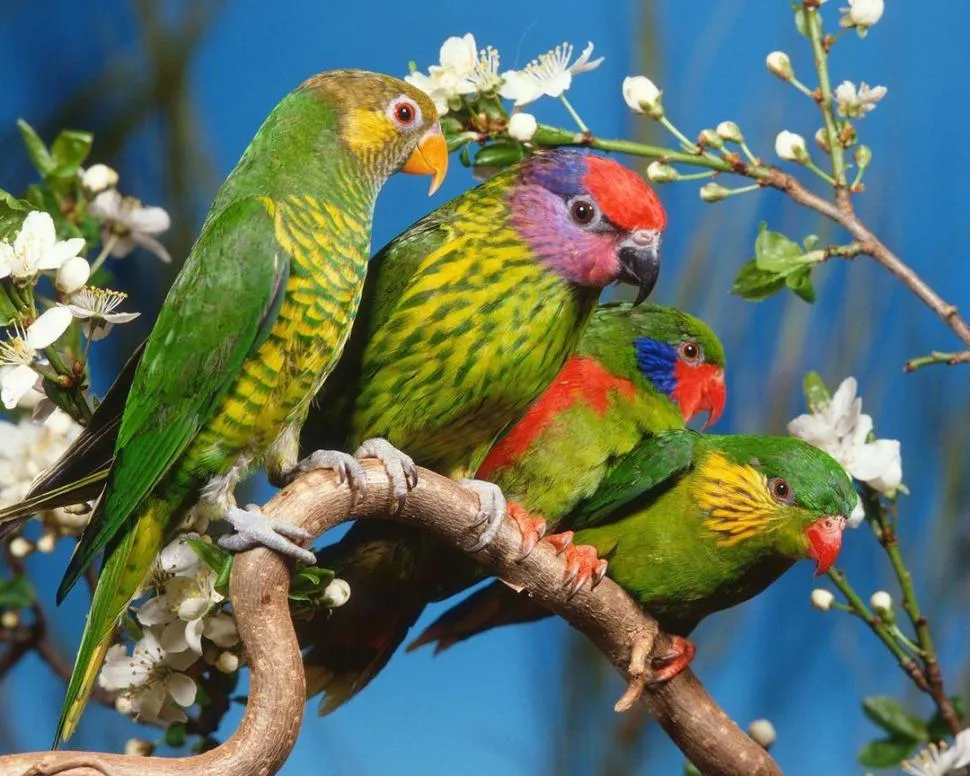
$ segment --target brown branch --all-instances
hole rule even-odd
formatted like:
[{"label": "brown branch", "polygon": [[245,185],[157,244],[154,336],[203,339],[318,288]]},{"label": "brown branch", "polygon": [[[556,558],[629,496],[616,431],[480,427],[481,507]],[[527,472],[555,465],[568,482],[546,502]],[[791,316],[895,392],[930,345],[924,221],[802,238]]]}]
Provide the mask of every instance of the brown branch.
[{"label": "brown branch", "polygon": [[[252,672],[249,699],[240,727],[227,742],[196,757],[167,758],[52,752],[0,756],[0,776],[22,776],[33,768],[33,773],[124,776],[263,776],[277,772],[286,760],[300,730],[304,709],[305,680],[300,653],[289,612],[288,593],[290,570],[280,557],[261,548],[236,557],[231,582],[233,607]],[[560,614],[591,639],[628,681],[632,656],[646,645],[658,655],[666,651],[666,637],[657,638],[657,625],[620,588],[606,578],[593,592],[584,589],[570,599],[563,587],[564,561],[543,544],[526,559],[517,563],[520,535],[508,520],[494,541],[475,558],[510,583],[529,588],[537,601]],[[781,773],[769,755],[734,724],[710,696],[689,669],[665,685],[646,685],[643,699],[652,714],[700,772],[717,776],[767,776]],[[278,494],[264,509],[270,517],[302,526],[316,535],[348,519],[352,507],[355,518],[387,518],[395,501],[381,465],[366,461],[368,494],[353,505],[351,493],[328,471],[311,472]],[[451,481],[422,469],[418,486],[409,496],[402,512],[392,517],[433,532],[456,546],[466,546],[470,539],[468,528],[478,514],[475,499]]]}]

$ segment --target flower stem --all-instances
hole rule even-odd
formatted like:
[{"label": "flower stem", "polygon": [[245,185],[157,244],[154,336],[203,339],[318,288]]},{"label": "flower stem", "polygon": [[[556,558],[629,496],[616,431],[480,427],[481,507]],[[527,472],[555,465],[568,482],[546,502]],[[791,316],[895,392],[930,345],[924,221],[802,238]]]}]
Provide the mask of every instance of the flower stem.
[{"label": "flower stem", "polygon": [[682,145],[687,152],[693,155],[698,154],[700,150],[696,144],[692,142],[664,115],[659,121]]},{"label": "flower stem", "polygon": [[821,94],[818,104],[822,114],[832,162],[832,175],[835,181],[834,185],[837,189],[845,187],[845,170],[844,149],[840,140],[833,110],[833,99],[828,70],[828,54],[823,43],[823,32],[821,15],[815,3],[803,0],[803,7],[814,56]]},{"label": "flower stem", "polygon": [[580,130],[584,134],[589,132],[589,129],[577,112],[568,100],[564,93],[560,97],[561,101],[573,118]]},{"label": "flower stem", "polygon": [[809,159],[805,164],[806,168],[811,171],[834,187],[836,184],[835,180],[830,175],[819,168],[814,162]]},{"label": "flower stem", "polygon": [[789,83],[802,93],[814,101],[814,95],[811,89],[810,89],[804,84],[793,76],[791,78],[787,79]]},{"label": "flower stem", "polygon": [[100,252],[90,267],[90,275],[93,276],[96,271],[101,267],[116,244],[118,240],[118,236],[115,234],[111,234],[107,241],[105,241]]},{"label": "flower stem", "polygon": [[753,154],[747,145],[745,141],[741,140],[740,147],[745,155],[752,164],[756,165],[760,164],[760,160]]}]

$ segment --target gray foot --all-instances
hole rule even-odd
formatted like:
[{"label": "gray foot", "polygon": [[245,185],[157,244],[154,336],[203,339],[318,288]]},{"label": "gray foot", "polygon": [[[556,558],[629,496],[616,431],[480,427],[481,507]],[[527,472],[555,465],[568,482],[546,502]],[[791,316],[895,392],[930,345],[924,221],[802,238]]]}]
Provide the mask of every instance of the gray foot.
[{"label": "gray foot", "polygon": [[309,550],[299,546],[294,542],[311,539],[311,535],[303,529],[281,521],[271,520],[260,513],[257,506],[250,504],[245,510],[235,506],[230,507],[223,518],[235,528],[235,533],[220,538],[219,545],[225,549],[235,552],[240,552],[262,546],[308,565],[314,565],[316,561],[315,555]]},{"label": "gray foot", "polygon": [[339,484],[347,483],[354,492],[361,497],[365,496],[367,489],[366,476],[363,468],[355,457],[343,452],[335,450],[317,450],[298,462],[285,476],[289,482],[299,474],[318,469],[331,469],[337,473]]},{"label": "gray foot", "polygon": [[392,491],[397,501],[397,507],[398,511],[402,508],[408,492],[417,485],[417,470],[412,458],[396,448],[385,439],[377,437],[365,440],[353,456],[358,459],[367,458],[376,458],[382,462],[392,486]]},{"label": "gray foot", "polygon": [[473,552],[480,550],[489,544],[497,534],[508,511],[507,501],[500,488],[495,484],[480,480],[470,479],[463,479],[457,483],[477,495],[480,503],[478,520],[473,524],[472,528],[476,528],[484,524],[485,528],[476,544],[467,550]]}]

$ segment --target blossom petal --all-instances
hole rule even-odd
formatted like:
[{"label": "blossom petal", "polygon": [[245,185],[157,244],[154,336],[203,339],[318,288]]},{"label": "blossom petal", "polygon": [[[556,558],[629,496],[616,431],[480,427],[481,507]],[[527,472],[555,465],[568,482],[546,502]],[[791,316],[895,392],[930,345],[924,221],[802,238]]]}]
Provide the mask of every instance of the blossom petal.
[{"label": "blossom petal", "polygon": [[583,51],[581,55],[573,65],[568,69],[572,74],[576,74],[590,71],[595,69],[606,59],[602,57],[592,61],[588,61],[593,51],[594,46],[592,42],[588,42],[587,46]]},{"label": "blossom petal", "polygon": [[191,706],[195,701],[197,691],[197,687],[194,681],[186,675],[181,673],[174,673],[167,679],[165,683],[167,691],[179,706],[186,707]]},{"label": "blossom petal", "polygon": [[171,257],[168,251],[161,243],[144,233],[133,232],[130,238],[134,243],[143,247],[152,253],[164,263],[171,263]]},{"label": "blossom petal", "polygon": [[166,595],[161,595],[149,600],[138,609],[137,618],[138,622],[146,626],[154,626],[167,624],[174,619],[174,615],[171,610],[169,600]]},{"label": "blossom petal", "polygon": [[239,641],[238,631],[233,618],[228,614],[220,612],[207,619],[204,631],[204,635],[219,647],[228,648],[236,645]]},{"label": "blossom petal", "polygon": [[21,364],[4,370],[0,379],[0,398],[5,408],[12,409],[16,407],[24,396],[31,390],[37,379],[37,373],[29,366]]},{"label": "blossom petal", "polygon": [[202,648],[201,641],[204,625],[203,617],[200,617],[186,624],[184,632],[185,636],[185,640],[189,648],[198,655],[202,655]]},{"label": "blossom petal", "polygon": [[856,528],[865,520],[865,510],[861,498],[857,495],[857,500],[852,512],[848,517],[847,522],[847,526],[851,528]]},{"label": "blossom petal", "polygon": [[183,621],[179,619],[175,619],[168,623],[162,631],[159,639],[162,649],[167,653],[179,653],[184,652],[190,648],[186,633],[187,624]]},{"label": "blossom petal", "polygon": [[47,347],[57,340],[67,329],[70,325],[72,318],[71,312],[66,306],[56,305],[43,312],[28,328],[26,334],[26,342],[32,348],[39,350]]},{"label": "blossom petal", "polygon": [[153,235],[167,231],[171,225],[171,219],[166,210],[157,206],[133,208],[127,215],[126,221],[128,226],[135,232]]},{"label": "blossom petal", "polygon": [[37,265],[37,269],[42,270],[58,270],[67,260],[77,257],[83,251],[85,243],[84,239],[80,238],[72,238],[65,241],[56,243],[48,249],[38,261]]},{"label": "blossom petal", "polygon": [[543,96],[535,80],[525,72],[512,70],[506,72],[502,75],[503,83],[499,90],[499,95],[505,99],[513,100],[516,107],[528,104]]}]

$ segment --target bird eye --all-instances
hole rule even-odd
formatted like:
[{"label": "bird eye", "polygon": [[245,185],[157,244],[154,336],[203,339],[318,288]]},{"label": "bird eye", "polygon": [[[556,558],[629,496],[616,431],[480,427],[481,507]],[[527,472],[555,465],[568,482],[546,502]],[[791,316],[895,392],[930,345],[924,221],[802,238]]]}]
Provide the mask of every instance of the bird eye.
[{"label": "bird eye", "polygon": [[696,364],[702,361],[704,354],[702,346],[694,340],[687,340],[680,345],[679,352],[680,357],[689,364]]},{"label": "bird eye", "polygon": [[420,108],[411,99],[400,97],[392,101],[388,108],[388,114],[392,120],[399,128],[404,129],[412,127],[420,117]]},{"label": "bird eye", "polygon": [[581,226],[588,226],[596,220],[598,215],[598,209],[590,200],[583,198],[577,198],[571,202],[569,208],[570,216],[575,223]]},{"label": "bird eye", "polygon": [[781,478],[773,478],[769,484],[770,491],[775,500],[784,504],[790,504],[794,501],[791,487],[785,479]]}]

